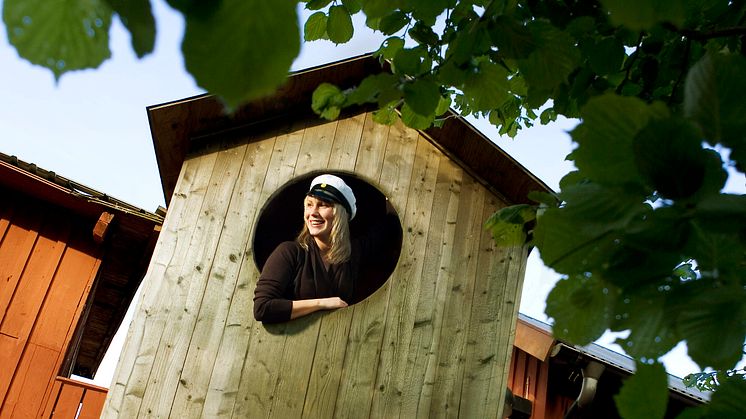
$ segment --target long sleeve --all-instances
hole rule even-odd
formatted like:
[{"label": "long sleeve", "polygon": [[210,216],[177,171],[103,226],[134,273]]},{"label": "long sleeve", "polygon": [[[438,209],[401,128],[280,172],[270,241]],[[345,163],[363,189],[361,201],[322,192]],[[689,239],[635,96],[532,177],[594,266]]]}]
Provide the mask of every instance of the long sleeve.
[{"label": "long sleeve", "polygon": [[298,260],[297,256],[298,246],[292,242],[284,242],[275,249],[266,261],[259,278],[254,294],[254,318],[265,323],[276,323],[290,320],[292,308],[292,299],[288,298],[292,296],[293,286],[298,269]]}]

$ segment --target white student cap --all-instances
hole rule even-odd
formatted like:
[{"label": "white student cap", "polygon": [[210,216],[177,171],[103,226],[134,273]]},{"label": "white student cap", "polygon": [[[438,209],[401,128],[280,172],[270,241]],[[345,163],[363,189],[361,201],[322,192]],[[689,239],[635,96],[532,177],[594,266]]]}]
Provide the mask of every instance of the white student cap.
[{"label": "white student cap", "polygon": [[340,178],[334,175],[328,174],[323,174],[313,179],[307,195],[316,197],[323,200],[341,204],[347,211],[351,220],[356,216],[356,199],[351,188]]}]

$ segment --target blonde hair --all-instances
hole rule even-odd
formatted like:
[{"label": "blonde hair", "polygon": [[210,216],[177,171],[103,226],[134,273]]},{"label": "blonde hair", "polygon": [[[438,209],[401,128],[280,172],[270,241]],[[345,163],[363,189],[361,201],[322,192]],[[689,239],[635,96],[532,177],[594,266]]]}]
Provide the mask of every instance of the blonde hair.
[{"label": "blonde hair", "polygon": [[[334,218],[330,235],[330,248],[326,255],[326,260],[331,264],[338,264],[343,263],[349,260],[351,255],[351,246],[349,226],[349,217],[347,211],[341,204],[333,203],[333,212]],[[308,251],[313,238],[309,233],[307,224],[304,222],[303,228],[297,238],[298,242],[304,250]]]}]

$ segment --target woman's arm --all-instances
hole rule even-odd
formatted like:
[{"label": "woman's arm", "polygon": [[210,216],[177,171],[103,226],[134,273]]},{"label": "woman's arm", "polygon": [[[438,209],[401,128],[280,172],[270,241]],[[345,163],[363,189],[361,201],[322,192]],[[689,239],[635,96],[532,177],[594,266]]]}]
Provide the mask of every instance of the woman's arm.
[{"label": "woman's arm", "polygon": [[331,297],[327,298],[312,299],[300,300],[293,300],[290,319],[294,319],[322,310],[329,310],[347,307],[349,305],[339,297]]},{"label": "woman's arm", "polygon": [[347,303],[338,297],[298,300],[288,299],[285,295],[288,288],[292,286],[296,272],[297,258],[295,253],[297,249],[294,243],[286,242],[276,248],[265,263],[254,293],[254,318],[265,323],[279,323],[307,315],[320,310],[329,310],[347,307]]}]

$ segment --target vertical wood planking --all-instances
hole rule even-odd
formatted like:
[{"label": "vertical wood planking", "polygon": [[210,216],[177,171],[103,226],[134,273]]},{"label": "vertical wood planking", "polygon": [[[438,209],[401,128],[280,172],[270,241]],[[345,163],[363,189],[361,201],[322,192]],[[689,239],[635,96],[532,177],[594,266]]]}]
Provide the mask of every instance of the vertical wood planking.
[{"label": "vertical wood planking", "polygon": [[[436,195],[437,202],[446,208],[443,228],[443,234],[439,243],[434,243],[438,247],[439,261],[433,300],[431,320],[424,323],[423,336],[423,348],[427,347],[425,359],[417,360],[417,364],[423,363],[424,374],[417,410],[417,417],[430,417],[434,402],[434,393],[439,365],[439,354],[446,343],[442,333],[446,313],[445,306],[455,276],[460,275],[454,262],[454,242],[459,239],[456,235],[456,226],[460,207],[462,179],[464,175],[462,170],[449,160],[442,160],[440,167]],[[446,189],[441,194],[438,190]]]},{"label": "vertical wood planking", "polygon": [[201,417],[203,407],[218,351],[226,325],[227,316],[236,287],[240,265],[247,240],[251,232],[253,218],[259,204],[258,199],[267,170],[270,155],[274,145],[274,134],[268,140],[260,141],[248,145],[244,151],[242,161],[236,164],[238,170],[230,173],[238,179],[228,205],[227,212],[214,259],[210,267],[205,288],[183,368],[179,378],[179,385],[173,403],[172,412],[181,417]]},{"label": "vertical wood planking", "polygon": [[377,123],[372,118],[372,113],[365,113],[362,135],[355,165],[355,172],[370,179],[379,180],[381,176],[386,147],[390,130],[389,126]]},{"label": "vertical wood planking", "polygon": [[198,312],[207,283],[208,273],[215,257],[215,253],[223,231],[223,225],[228,206],[246,150],[246,144],[219,151],[196,226],[196,231],[192,236],[184,263],[179,265],[177,277],[167,279],[176,282],[176,291],[168,296],[161,296],[170,303],[163,305],[168,312],[165,329],[161,338],[153,363],[151,375],[139,414],[143,416],[167,417],[171,415],[171,408],[178,386],[185,385],[180,377],[197,319]]},{"label": "vertical wood planking", "polygon": [[[284,368],[280,370],[274,390],[274,396],[271,411],[273,417],[297,417],[301,416],[309,381],[309,374],[312,366],[319,334],[322,313],[315,313],[304,318],[294,320],[287,325],[286,332],[292,339],[292,346],[285,343],[282,358],[279,365],[292,365],[294,368]],[[327,168],[329,164],[334,141],[339,122],[336,121],[306,128],[294,176],[298,176],[315,170]]]},{"label": "vertical wood planking", "polygon": [[337,170],[351,171],[354,169],[356,160],[360,146],[365,120],[365,114],[359,114],[338,121],[338,124],[335,132],[333,144],[328,165],[328,169]]},{"label": "vertical wood planking", "polygon": [[[418,132],[407,128],[399,121],[390,128],[381,171],[380,185],[388,194],[389,200],[399,214],[407,214],[408,194],[412,180],[413,164],[417,147],[420,137]],[[362,366],[369,371],[359,373],[366,374],[372,374],[374,386],[373,392],[364,396],[366,400],[362,401],[363,405],[371,409],[375,407],[373,403],[376,391],[386,391],[385,387],[381,389],[378,379],[379,371],[394,367],[389,363],[382,362],[381,355],[384,343],[384,336],[386,325],[389,321],[387,317],[391,304],[391,295],[406,286],[406,282],[409,278],[404,277],[400,265],[396,267],[390,278],[375,294],[379,299],[366,310],[367,319],[362,320],[366,324],[374,325],[379,321],[381,326],[371,330],[377,332],[366,337],[372,347],[362,349],[376,357],[372,359],[373,366]],[[370,415],[377,415],[371,410]]]},{"label": "vertical wood planking", "polygon": [[216,159],[216,153],[209,153],[186,160],[183,166],[150,264],[143,283],[139,306],[129,328],[125,344],[116,369],[104,409],[101,417],[137,417],[151,369],[153,359],[165,326],[165,321],[168,313],[158,308],[162,299],[166,299],[176,288],[176,275],[172,272],[185,262],[185,257],[195,226]]},{"label": "vertical wood planking", "polygon": [[[375,380],[383,323],[381,307],[387,297],[387,284],[370,296],[351,308],[353,318],[348,337],[347,347],[340,380],[340,386],[335,407],[335,417],[360,417],[362,413],[368,412]],[[371,113],[366,113],[361,142],[356,160],[355,173],[374,181],[379,181],[389,138],[389,126],[378,124],[373,121]],[[389,193],[384,188],[383,193]]]},{"label": "vertical wood planking", "polygon": [[[243,263],[240,276],[247,276],[248,288],[238,288],[242,291],[242,299],[246,301],[245,307],[234,306],[237,317],[235,321],[246,322],[246,343],[242,368],[237,387],[238,391],[232,411],[232,417],[242,418],[250,416],[257,417],[269,417],[273,395],[272,391],[280,370],[269,367],[277,364],[281,358],[286,338],[284,332],[286,324],[270,326],[270,334],[262,324],[253,320],[253,303],[251,302],[259,273],[251,260],[247,260]],[[264,183],[259,201],[264,205],[271,195],[283,184],[292,179],[305,135],[305,124],[296,123],[288,133],[277,137],[268,168],[268,176]],[[251,257],[251,243],[247,243],[247,258]],[[223,400],[221,409],[227,409],[227,403]]]},{"label": "vertical wood planking", "polygon": [[11,368],[0,368],[0,405],[2,404],[12,383],[16,368],[20,361],[34,325],[38,314],[63,254],[70,231],[70,222],[53,213],[41,230],[18,281],[16,289],[8,303],[6,313],[0,326],[0,364]]},{"label": "vertical wood planking", "polygon": [[[329,417],[333,416],[345,354],[347,347],[347,339],[353,315],[352,308],[329,313],[322,317],[315,353],[309,379],[309,389],[304,400],[302,417]],[[339,121],[335,134],[332,150],[329,161],[328,168],[332,170],[354,171],[365,120],[365,114],[360,114]]]},{"label": "vertical wood planking", "polygon": [[47,386],[55,375],[59,352],[33,343],[28,343],[16,371],[12,386],[5,401],[5,405],[0,409],[3,413],[2,417],[6,417],[4,413],[8,413],[10,418],[25,417],[34,417],[43,411],[43,402]]},{"label": "vertical wood planking", "polygon": [[433,393],[433,401],[431,405],[431,412],[451,417],[457,417],[459,409],[467,340],[466,328],[470,321],[470,307],[472,302],[476,270],[479,241],[481,234],[484,197],[483,189],[471,176],[465,175],[461,185],[461,195],[456,223],[456,239],[453,243],[452,263],[455,273],[446,295],[445,312],[441,334],[442,345],[438,354],[438,366]]},{"label": "vertical wood planking", "polygon": [[[278,181],[277,177],[287,165],[283,161],[284,154],[277,147],[292,147],[291,134],[284,133],[271,137],[249,145],[244,166],[252,169],[242,171],[238,189],[245,208],[241,207],[235,213],[239,218],[238,222],[243,230],[237,262],[235,285],[226,314],[225,326],[213,367],[203,409],[201,415],[206,417],[227,416],[231,414],[239,394],[240,374],[249,343],[251,329],[254,325],[251,298],[251,283],[256,271],[253,262],[251,247],[251,239],[256,218],[264,200],[262,193],[269,182]],[[291,155],[297,156],[297,151],[291,151]],[[278,162],[273,166],[276,157],[280,157]],[[274,178],[269,172],[273,168]]]},{"label": "vertical wood planking", "polygon": [[501,253],[500,263],[506,266],[499,268],[505,273],[501,276],[505,281],[505,289],[504,294],[500,300],[502,306],[499,306],[498,335],[497,348],[509,348],[500,356],[496,356],[496,361],[492,366],[491,379],[487,404],[503,408],[505,394],[504,390],[507,386],[507,377],[509,372],[512,353],[512,347],[515,335],[515,329],[518,311],[518,306],[525,270],[525,266],[527,259],[527,248],[523,245],[500,249]]},{"label": "vertical wood planking", "polygon": [[77,419],[99,419],[107,394],[105,391],[95,391],[87,388],[83,397],[82,408]]},{"label": "vertical wood planking", "polygon": [[337,128],[339,121],[333,121],[307,126],[304,132],[303,140],[296,164],[294,172],[295,177],[317,170],[321,170],[328,167]]},{"label": "vertical wood planking", "polygon": [[378,371],[377,384],[379,391],[374,393],[372,416],[393,417],[398,416],[401,412],[403,398],[409,397],[411,389],[408,385],[406,374],[411,373],[408,354],[415,322],[424,266],[424,256],[430,229],[430,220],[440,158],[440,153],[421,136],[417,142],[417,147],[414,159],[411,184],[407,194],[408,200],[403,220],[404,229],[401,255],[396,277],[400,279],[392,286],[388,304],[387,325],[384,331],[383,344],[379,362],[390,367]]},{"label": "vertical wood planking", "polygon": [[[402,401],[401,417],[417,417],[422,395],[431,393],[432,383],[425,380],[430,358],[434,356],[437,345],[437,334],[432,333],[435,327],[439,330],[441,309],[439,303],[444,300],[445,281],[441,280],[445,271],[442,262],[445,244],[452,241],[453,228],[446,221],[450,206],[454,212],[457,208],[456,204],[451,205],[453,179],[461,173],[444,156],[439,155],[440,160],[434,186],[434,193],[428,221],[429,227],[426,245],[423,254],[423,265],[420,288],[410,344],[406,356],[407,362],[406,381],[405,385],[408,390],[403,394]],[[428,412],[427,406],[419,411]],[[447,253],[445,257],[450,260]]]},{"label": "vertical wood planking", "polygon": [[[495,379],[492,366],[504,355],[504,351],[512,352],[512,347],[502,347],[499,343],[500,333],[510,333],[500,328],[499,303],[505,292],[505,270],[499,268],[503,265],[499,261],[503,249],[496,247],[490,232],[482,228],[478,258],[478,265],[470,325],[467,337],[467,347],[465,371],[460,409],[460,416],[469,417],[496,417],[499,412],[498,407],[487,404],[491,380]],[[481,219],[485,220],[498,209],[498,202],[494,196],[488,195]]]},{"label": "vertical wood planking", "polygon": [[[0,246],[2,246],[3,239],[6,232],[10,225],[10,221],[13,215],[15,209],[15,205],[7,205],[8,200],[5,205],[0,208]],[[14,198],[13,201],[18,202],[19,200],[18,198]],[[8,199],[7,194],[5,199]]]},{"label": "vertical wood planking", "polygon": [[[8,210],[4,216],[8,218],[8,226],[4,229],[0,249],[0,324],[2,324],[10,304],[11,299],[17,288],[19,280],[34,247],[44,216],[24,202],[18,202],[18,207],[15,211]],[[2,388],[2,381],[0,381],[0,388]]]},{"label": "vertical wood planking", "polygon": [[55,419],[60,418],[58,419],[76,418],[79,406],[83,398],[84,388],[76,386],[63,386],[56,403],[54,411],[51,418]]}]

